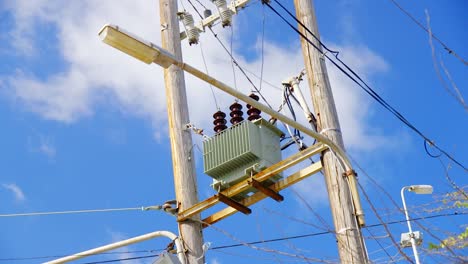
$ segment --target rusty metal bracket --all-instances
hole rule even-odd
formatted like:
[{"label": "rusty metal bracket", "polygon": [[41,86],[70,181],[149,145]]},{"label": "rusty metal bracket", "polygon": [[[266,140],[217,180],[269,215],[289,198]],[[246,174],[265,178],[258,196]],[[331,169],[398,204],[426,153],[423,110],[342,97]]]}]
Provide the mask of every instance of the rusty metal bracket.
[{"label": "rusty metal bracket", "polygon": [[229,206],[246,215],[251,214],[251,209],[232,199],[220,193],[219,193],[215,195],[219,201]]},{"label": "rusty metal bracket", "polygon": [[[304,150],[299,152],[257,173],[252,178],[260,182],[267,180],[277,174],[301,162],[314,155],[319,153],[328,148],[325,144],[317,143]],[[177,222],[181,222],[217,204],[220,200],[215,196],[212,196],[200,202],[187,209],[179,210]],[[247,179],[246,179],[220,192],[227,197],[232,197],[247,190],[252,187],[247,183]]]},{"label": "rusty metal bracket", "polygon": [[[280,180],[269,187],[271,189],[277,192],[286,188],[318,172],[322,169],[322,162],[316,162],[308,167],[301,170],[287,177]],[[217,222],[237,212],[238,211],[230,207],[228,207],[211,215],[202,220],[204,224],[203,226],[204,228]],[[258,192],[238,202],[245,206],[249,206],[254,204],[267,197],[269,197],[262,192]]]},{"label": "rusty metal bracket", "polygon": [[259,191],[270,197],[275,200],[275,201],[280,202],[284,200],[284,197],[278,193],[274,191],[268,187],[266,187],[260,182],[259,182],[252,178],[248,180],[248,184],[250,185]]},{"label": "rusty metal bracket", "polygon": [[356,171],[352,170],[349,170],[343,173],[343,177],[346,177],[353,176],[357,177],[357,175]]}]

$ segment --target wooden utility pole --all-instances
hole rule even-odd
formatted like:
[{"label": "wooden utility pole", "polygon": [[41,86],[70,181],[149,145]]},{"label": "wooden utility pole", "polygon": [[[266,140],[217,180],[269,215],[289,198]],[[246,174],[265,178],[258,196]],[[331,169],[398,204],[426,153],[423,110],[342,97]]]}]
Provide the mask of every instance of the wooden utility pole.
[{"label": "wooden utility pole", "polygon": [[[355,263],[360,264],[367,263],[368,259],[359,227],[354,212],[349,187],[344,176],[344,170],[337,159],[331,151],[325,151],[322,156],[325,177],[328,193],[330,205],[332,212],[341,263]],[[318,131],[344,149],[342,135],[324,58],[321,54],[321,48],[319,43],[299,24],[299,31],[310,40],[318,47],[320,47],[320,52],[301,37],[301,44],[304,57],[305,65],[314,108],[317,117],[318,125]],[[296,17],[319,39],[319,34],[312,0],[294,0],[296,12]]]},{"label": "wooden utility pole", "polygon": [[[179,203],[179,209],[180,211],[190,207],[198,202],[197,183],[192,146],[191,132],[185,128],[189,121],[189,117],[184,75],[184,71],[173,65],[164,70],[164,76],[166,92],[170,140],[172,155],[174,180],[176,199]],[[177,15],[177,0],[161,0],[159,1],[162,42],[162,47],[174,55],[178,60],[182,61],[182,53],[181,48],[179,23]],[[203,242],[202,227],[200,222],[189,220],[179,222],[179,235],[182,239],[186,249],[187,263],[191,264],[200,263],[204,263],[202,246]],[[192,217],[193,218],[199,219],[199,215]]]}]

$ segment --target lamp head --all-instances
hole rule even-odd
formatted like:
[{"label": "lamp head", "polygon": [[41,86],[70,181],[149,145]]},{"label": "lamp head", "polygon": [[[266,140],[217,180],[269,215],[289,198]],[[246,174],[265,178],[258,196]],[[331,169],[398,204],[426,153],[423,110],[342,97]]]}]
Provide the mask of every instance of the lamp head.
[{"label": "lamp head", "polygon": [[430,185],[413,185],[408,187],[408,190],[413,192],[417,194],[431,194],[433,191],[433,187]]},{"label": "lamp head", "polygon": [[167,69],[175,60],[172,54],[152,43],[143,40],[132,34],[127,32],[116,25],[106,24],[100,31],[98,35],[100,36],[103,42],[135,58],[148,64],[154,62]]}]

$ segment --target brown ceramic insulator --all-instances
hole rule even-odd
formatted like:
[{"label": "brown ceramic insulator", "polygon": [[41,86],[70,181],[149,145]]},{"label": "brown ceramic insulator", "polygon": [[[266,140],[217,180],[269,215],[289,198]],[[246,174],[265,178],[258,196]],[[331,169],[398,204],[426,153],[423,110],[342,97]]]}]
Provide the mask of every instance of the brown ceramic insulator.
[{"label": "brown ceramic insulator", "polygon": [[[258,109],[254,107],[249,104],[247,104],[248,111],[247,112],[248,116],[248,120],[251,121],[256,120],[262,117],[260,115],[261,113],[262,112]],[[259,100],[259,96],[256,96],[258,95],[252,93],[252,94],[249,95],[249,97],[257,101]]]},{"label": "brown ceramic insulator", "polygon": [[217,134],[218,133],[226,129],[228,127],[226,126],[227,120],[225,119],[226,115],[225,113],[221,111],[217,111],[213,116],[214,120],[213,123],[215,126],[214,125],[214,130]]},{"label": "brown ceramic insulator", "polygon": [[235,125],[236,124],[244,120],[243,116],[243,112],[241,111],[242,107],[243,106],[236,102],[230,106],[231,113],[230,114],[231,118],[232,117],[230,120],[231,124]]}]

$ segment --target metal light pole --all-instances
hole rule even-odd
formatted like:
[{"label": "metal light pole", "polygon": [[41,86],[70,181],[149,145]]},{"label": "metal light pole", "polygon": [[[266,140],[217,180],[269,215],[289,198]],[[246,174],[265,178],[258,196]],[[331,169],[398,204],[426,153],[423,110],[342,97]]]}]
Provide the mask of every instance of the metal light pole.
[{"label": "metal light pole", "polygon": [[410,238],[411,243],[416,263],[416,264],[420,264],[415,237],[413,232],[412,229],[405,200],[404,193],[405,190],[411,191],[417,194],[431,194],[434,188],[430,185],[413,185],[411,186],[406,186],[401,189],[401,196],[405,214],[406,220],[408,226]]}]

